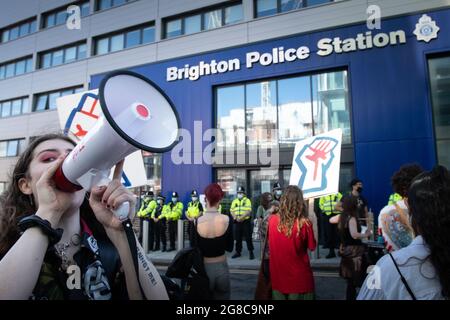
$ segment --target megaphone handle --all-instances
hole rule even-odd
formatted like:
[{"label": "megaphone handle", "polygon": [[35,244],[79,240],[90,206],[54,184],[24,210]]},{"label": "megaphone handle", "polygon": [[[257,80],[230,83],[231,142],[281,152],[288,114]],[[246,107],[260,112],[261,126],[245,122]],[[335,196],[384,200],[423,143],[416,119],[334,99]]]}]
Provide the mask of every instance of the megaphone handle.
[{"label": "megaphone handle", "polygon": [[127,202],[122,203],[117,209],[113,210],[114,215],[122,222],[128,219],[130,206],[130,202],[127,201]]}]

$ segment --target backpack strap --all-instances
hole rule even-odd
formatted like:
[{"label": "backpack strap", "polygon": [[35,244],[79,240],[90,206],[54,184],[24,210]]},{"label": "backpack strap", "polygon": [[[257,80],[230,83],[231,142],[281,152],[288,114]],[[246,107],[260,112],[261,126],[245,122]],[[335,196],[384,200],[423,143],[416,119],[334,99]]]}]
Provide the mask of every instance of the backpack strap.
[{"label": "backpack strap", "polygon": [[390,252],[389,255],[391,258],[400,276],[402,283],[405,285],[406,289],[412,298],[412,300],[417,300],[414,294],[408,284],[406,280],[403,276],[392,254]]}]

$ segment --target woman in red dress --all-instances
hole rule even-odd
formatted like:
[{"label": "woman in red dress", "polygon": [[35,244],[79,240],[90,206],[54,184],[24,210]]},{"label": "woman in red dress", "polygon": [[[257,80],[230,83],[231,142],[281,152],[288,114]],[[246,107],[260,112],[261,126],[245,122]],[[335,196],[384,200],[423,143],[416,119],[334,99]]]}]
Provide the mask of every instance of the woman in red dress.
[{"label": "woman in red dress", "polygon": [[272,295],[274,300],[309,300],[314,299],[314,281],[307,250],[315,251],[316,245],[312,224],[308,218],[302,192],[297,186],[288,186],[281,199],[281,207],[279,213],[270,217],[268,239],[269,237],[270,265],[270,275],[272,282]]}]

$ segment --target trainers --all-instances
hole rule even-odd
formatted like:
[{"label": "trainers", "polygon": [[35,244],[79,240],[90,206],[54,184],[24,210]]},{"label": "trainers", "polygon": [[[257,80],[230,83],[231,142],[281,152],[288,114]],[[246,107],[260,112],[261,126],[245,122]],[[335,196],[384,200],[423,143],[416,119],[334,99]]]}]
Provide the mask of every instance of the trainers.
[{"label": "trainers", "polygon": [[249,259],[251,260],[255,259],[254,253],[251,251],[250,250]]},{"label": "trainers", "polygon": [[232,260],[233,259],[240,257],[241,257],[241,254],[237,252],[232,256]]}]

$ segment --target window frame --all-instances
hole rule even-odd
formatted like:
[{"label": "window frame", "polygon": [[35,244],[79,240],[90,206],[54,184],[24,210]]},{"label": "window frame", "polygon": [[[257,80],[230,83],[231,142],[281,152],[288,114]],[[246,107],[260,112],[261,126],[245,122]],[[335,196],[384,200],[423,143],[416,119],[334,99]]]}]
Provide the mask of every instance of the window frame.
[{"label": "window frame", "polygon": [[255,19],[273,16],[282,13],[292,12],[298,10],[302,10],[306,8],[319,6],[322,5],[327,5],[325,4],[336,2],[336,0],[326,0],[327,2],[328,3],[318,4],[314,4],[310,5],[309,2],[311,0],[303,0],[301,8],[293,9],[285,11],[282,11],[281,2],[281,0],[275,0],[276,4],[276,12],[277,13],[260,16],[258,16],[258,2],[262,0],[254,0],[253,5],[254,10],[253,14],[253,18]]},{"label": "window frame", "polygon": [[[63,88],[56,90],[45,92],[37,93],[33,95],[31,111],[30,112],[32,113],[37,112],[41,112],[50,110],[54,110],[55,109],[50,109],[50,95],[55,94],[59,94],[59,97],[63,96],[63,92],[70,90],[73,92],[70,94],[74,94],[78,92],[78,90],[82,90],[84,89],[83,85],[79,85],[81,86],[75,86],[71,87]],[[42,109],[37,110],[37,107],[41,99],[45,99],[45,101],[44,108]]]}]

